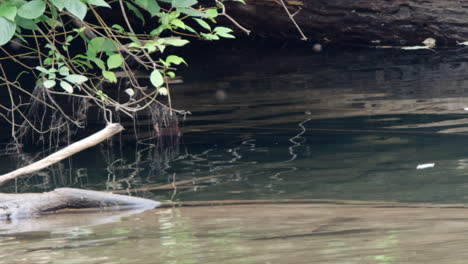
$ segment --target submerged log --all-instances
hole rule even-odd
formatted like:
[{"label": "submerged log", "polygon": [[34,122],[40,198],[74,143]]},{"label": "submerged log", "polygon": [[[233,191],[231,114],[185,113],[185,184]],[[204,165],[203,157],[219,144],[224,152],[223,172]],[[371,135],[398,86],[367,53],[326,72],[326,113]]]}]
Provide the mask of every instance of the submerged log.
[{"label": "submerged log", "polygon": [[122,209],[150,209],[160,206],[159,202],[147,199],[122,195],[86,190],[70,188],[60,188],[53,191],[44,193],[8,194],[0,194],[0,220],[7,220],[33,217],[38,215],[52,213],[64,209],[99,208]]},{"label": "submerged log", "polygon": [[301,39],[301,36],[291,18],[285,11],[283,3],[287,6],[290,13],[308,39],[322,43],[329,42],[344,44],[351,42],[358,42],[377,45],[388,43],[402,45],[418,45],[427,38],[435,38],[440,45],[453,45],[468,40],[468,23],[466,19],[468,15],[468,1],[450,0],[443,1],[435,0],[398,0],[394,1],[382,0],[358,0],[354,1],[344,0],[246,0],[246,5],[236,2],[229,2],[227,10],[239,23],[259,36],[293,39]]}]

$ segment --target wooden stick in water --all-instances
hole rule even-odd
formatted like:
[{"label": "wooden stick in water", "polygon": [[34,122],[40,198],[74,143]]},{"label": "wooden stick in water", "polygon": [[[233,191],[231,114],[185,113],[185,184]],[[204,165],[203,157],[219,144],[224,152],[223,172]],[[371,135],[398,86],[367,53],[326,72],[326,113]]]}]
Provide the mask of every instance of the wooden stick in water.
[{"label": "wooden stick in water", "polygon": [[89,148],[98,144],[118,133],[124,129],[120,124],[116,123],[112,123],[107,125],[104,129],[90,136],[72,144],[42,159],[36,162],[6,174],[0,176],[0,185],[5,183],[18,177],[36,172],[49,166],[73,155],[85,149]]}]

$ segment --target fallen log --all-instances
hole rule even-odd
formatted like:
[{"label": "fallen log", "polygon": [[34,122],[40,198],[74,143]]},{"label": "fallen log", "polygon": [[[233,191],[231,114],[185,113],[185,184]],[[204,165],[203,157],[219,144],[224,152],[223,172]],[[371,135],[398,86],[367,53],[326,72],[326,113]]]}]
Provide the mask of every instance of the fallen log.
[{"label": "fallen log", "polygon": [[159,206],[160,202],[142,198],[95,191],[70,188],[58,188],[53,191],[44,193],[8,194],[0,193],[0,220],[8,220],[26,218],[52,213],[64,209],[100,208],[105,209],[152,209]]},{"label": "fallen log", "polygon": [[[301,40],[302,36],[294,22],[296,23],[308,39],[321,43],[331,42],[341,44],[354,43],[358,42],[371,45],[389,44],[394,45],[418,45],[427,38],[435,38],[440,45],[453,45],[468,40],[468,30],[466,17],[468,17],[468,3],[464,1],[452,0],[441,1],[437,0],[398,0],[394,1],[382,0],[357,0],[353,1],[345,0],[247,0],[245,5],[234,1],[226,3],[227,11],[243,26],[259,36]],[[285,11],[284,4],[294,19]]]},{"label": "fallen log", "polygon": [[[102,192],[70,188],[60,188],[53,191],[44,193],[6,194],[0,192],[0,220],[8,220],[32,217],[53,212],[64,209],[99,208],[124,209],[153,209],[161,204],[155,201],[142,198],[128,196]],[[0,176],[0,185],[12,179],[38,171],[83,150],[98,144],[123,130],[123,127],[119,123],[108,124],[103,130],[102,130],[88,137],[70,145],[34,163],[4,175]]]}]

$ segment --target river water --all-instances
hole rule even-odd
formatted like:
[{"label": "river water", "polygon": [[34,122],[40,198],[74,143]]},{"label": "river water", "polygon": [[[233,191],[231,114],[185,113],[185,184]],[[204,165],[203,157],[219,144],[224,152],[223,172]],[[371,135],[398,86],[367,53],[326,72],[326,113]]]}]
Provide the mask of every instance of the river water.
[{"label": "river water", "polygon": [[[7,185],[2,190],[8,192],[46,191],[62,186],[121,192],[164,201],[218,201],[215,206],[163,208],[141,212],[74,212],[0,225],[0,263],[465,263],[468,240],[468,211],[463,204],[468,202],[468,110],[468,60],[465,50],[416,51],[326,49],[321,53],[314,53],[310,47],[287,44],[283,48],[258,44],[252,48],[241,43],[234,48],[196,46],[186,57],[190,67],[182,71],[184,82],[171,87],[174,108],[188,110],[192,113],[181,119],[180,128],[163,129],[161,138],[146,138],[154,132],[142,128],[138,143],[124,135],[123,141],[85,151],[64,162],[35,175]],[[38,150],[20,155],[0,155],[1,172],[6,172],[41,156]],[[138,124],[143,125],[149,121],[142,117]]]}]

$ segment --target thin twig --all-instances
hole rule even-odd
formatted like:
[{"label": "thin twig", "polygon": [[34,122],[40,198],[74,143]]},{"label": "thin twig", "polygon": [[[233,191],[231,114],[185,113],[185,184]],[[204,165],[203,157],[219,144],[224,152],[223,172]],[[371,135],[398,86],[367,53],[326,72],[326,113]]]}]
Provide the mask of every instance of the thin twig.
[{"label": "thin twig", "polygon": [[299,26],[296,22],[293,16],[289,11],[283,0],[279,0],[281,3],[286,12],[290,19],[293,23],[299,32],[302,37],[301,40],[307,41],[307,37],[304,34]]}]

